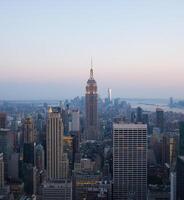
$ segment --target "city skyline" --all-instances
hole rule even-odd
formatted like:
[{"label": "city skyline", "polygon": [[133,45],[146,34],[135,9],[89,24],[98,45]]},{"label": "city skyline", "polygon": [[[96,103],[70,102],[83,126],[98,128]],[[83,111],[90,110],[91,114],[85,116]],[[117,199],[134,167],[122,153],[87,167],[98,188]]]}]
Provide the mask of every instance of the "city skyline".
[{"label": "city skyline", "polygon": [[137,2],[132,0],[126,2],[118,1],[114,2],[94,1],[30,1],[24,1],[19,0],[15,2],[9,0],[0,2],[0,23],[1,27],[0,40],[0,82],[1,100],[61,99],[84,95],[85,91],[83,87],[90,68],[90,57],[93,56],[94,68],[99,88],[99,93],[102,97],[107,96],[107,89],[112,88],[112,96],[117,97],[162,98],[167,98],[171,96],[178,98],[184,98],[181,93],[184,82],[182,75],[184,72],[184,62],[182,58],[182,53],[184,49],[184,40],[183,36],[184,30],[183,22],[184,16],[183,10],[184,6],[184,2],[178,0],[177,4],[171,1],[145,1]]}]

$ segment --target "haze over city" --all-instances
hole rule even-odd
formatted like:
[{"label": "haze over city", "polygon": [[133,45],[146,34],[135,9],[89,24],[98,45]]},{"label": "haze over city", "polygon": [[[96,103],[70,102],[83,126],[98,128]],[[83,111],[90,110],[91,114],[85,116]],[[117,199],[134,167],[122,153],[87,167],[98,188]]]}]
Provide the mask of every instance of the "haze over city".
[{"label": "haze over city", "polygon": [[184,82],[183,76],[184,72],[184,62],[183,58],[184,46],[184,2],[182,1],[137,1],[96,1],[41,1],[23,1],[19,0],[15,1],[6,0],[0,2],[0,82],[1,100],[9,100],[18,99],[22,100],[33,99],[55,99],[70,98],[84,95],[84,85],[89,74],[91,55],[93,58],[94,76],[98,83],[99,90],[99,94],[104,97],[106,95],[108,87],[112,88],[112,95],[118,97],[159,98],[167,98],[171,96],[178,98],[183,98],[182,89]]}]

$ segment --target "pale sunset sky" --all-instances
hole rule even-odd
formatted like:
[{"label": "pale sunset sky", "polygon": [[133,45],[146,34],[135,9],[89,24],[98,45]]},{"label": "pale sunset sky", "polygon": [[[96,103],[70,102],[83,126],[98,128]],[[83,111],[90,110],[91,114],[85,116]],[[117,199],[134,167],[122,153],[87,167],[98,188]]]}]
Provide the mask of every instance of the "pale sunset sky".
[{"label": "pale sunset sky", "polygon": [[184,0],[144,0],[0,0],[0,100],[64,99],[84,95],[86,82],[89,76],[91,55],[93,57],[94,75],[98,85],[99,94],[103,97],[106,95],[108,87],[112,89],[113,97],[162,98],[168,98],[171,96],[178,98],[184,98]]}]

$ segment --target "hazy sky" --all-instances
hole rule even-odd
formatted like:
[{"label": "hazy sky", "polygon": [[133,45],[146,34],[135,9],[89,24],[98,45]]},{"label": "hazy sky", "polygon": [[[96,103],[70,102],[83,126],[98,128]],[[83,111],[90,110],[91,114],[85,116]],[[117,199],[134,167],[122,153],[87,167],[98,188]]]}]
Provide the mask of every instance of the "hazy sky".
[{"label": "hazy sky", "polygon": [[126,97],[140,97],[165,98],[172,96],[184,98],[184,0],[85,0],[0,0],[0,99],[61,99],[84,95],[86,82],[89,76],[90,62],[90,57],[93,57],[95,75],[98,85],[100,95],[105,97],[108,87],[112,88],[112,92],[113,96]]}]

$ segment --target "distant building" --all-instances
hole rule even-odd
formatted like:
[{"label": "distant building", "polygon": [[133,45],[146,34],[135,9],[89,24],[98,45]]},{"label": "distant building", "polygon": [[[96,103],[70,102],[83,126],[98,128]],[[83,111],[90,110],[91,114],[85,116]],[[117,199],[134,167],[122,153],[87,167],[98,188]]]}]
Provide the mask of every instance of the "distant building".
[{"label": "distant building", "polygon": [[92,160],[88,158],[82,158],[80,162],[81,164],[81,170],[84,171],[88,172],[86,171],[90,172],[91,171],[92,172],[94,168],[94,162],[92,162]]},{"label": "distant building", "polygon": [[62,171],[61,169],[62,173],[62,179],[68,179],[69,173],[69,160],[67,154],[68,153],[63,153],[62,160]]},{"label": "distant building", "polygon": [[72,119],[71,130],[73,132],[79,132],[80,130],[80,114],[78,109],[76,110],[72,110],[71,115],[72,115]]},{"label": "distant building", "polygon": [[13,179],[14,180],[18,180],[19,178],[19,162],[20,154],[15,152],[13,152],[10,156],[10,158],[8,164],[8,175],[11,180]]},{"label": "distant building", "polygon": [[144,120],[142,119],[143,115],[142,117],[143,111],[141,107],[137,107],[137,120],[135,121],[140,122],[142,122]]},{"label": "distant building", "polygon": [[166,163],[169,164],[170,164],[169,153],[170,144],[170,140],[169,135],[165,134],[164,133],[162,140],[162,163],[163,167]]},{"label": "distant building", "polygon": [[70,117],[70,111],[68,103],[65,109],[64,108],[59,112],[61,112],[61,116],[63,124],[64,131],[64,135],[67,136],[69,135],[70,127],[70,119],[71,115]]},{"label": "distant building", "polygon": [[35,129],[34,124],[32,118],[29,117],[27,118],[23,121],[23,136],[24,140],[23,138],[24,144],[26,143],[30,143],[28,144],[35,142]]},{"label": "distant building", "polygon": [[71,114],[72,118],[71,123],[71,135],[73,138],[73,158],[75,155],[75,153],[79,152],[80,138],[80,113],[78,109],[76,110],[72,110]]},{"label": "distant building", "polygon": [[93,70],[91,67],[90,73],[90,77],[87,82],[85,99],[86,103],[85,105],[86,123],[86,139],[89,140],[97,140],[98,138],[98,114],[97,103],[98,99],[97,88],[97,84],[93,76]]},{"label": "distant building", "polygon": [[41,171],[45,169],[45,154],[43,146],[40,144],[38,144],[35,149],[35,162],[36,168],[39,170],[37,171]]},{"label": "distant building", "polygon": [[1,128],[5,129],[6,127],[7,114],[3,112],[0,112],[0,130]]},{"label": "distant building", "polygon": [[157,108],[156,111],[156,125],[160,130],[162,134],[164,130],[164,112],[161,108]]},{"label": "distant building", "polygon": [[109,87],[108,89],[108,101],[111,102],[112,100],[112,91]]},{"label": "distant building", "polygon": [[175,168],[177,159],[178,149],[177,147],[179,142],[178,143],[179,139],[179,138],[177,134],[171,133],[167,133],[169,134],[163,134],[162,143],[162,161],[163,167],[166,163],[169,164],[171,170],[172,172]]},{"label": "distant building", "polygon": [[177,182],[177,200],[183,200],[184,198],[184,156],[179,156],[177,162],[177,168],[176,172],[177,176],[176,178]]},{"label": "distant building", "polygon": [[34,165],[35,163],[35,147],[36,143],[25,143],[23,146],[23,162],[25,163]]},{"label": "distant building", "polygon": [[173,97],[170,97],[169,102],[169,106],[172,107],[173,105]]},{"label": "distant building", "polygon": [[4,167],[3,153],[0,153],[0,199],[5,200],[13,200],[10,194],[10,188],[7,184],[5,187],[4,173],[5,165]]},{"label": "distant building", "polygon": [[61,181],[48,182],[43,185],[43,200],[72,200],[72,183],[70,181],[64,180],[59,180]]},{"label": "distant building", "polygon": [[51,107],[48,112],[46,137],[47,161],[47,174],[48,180],[57,180],[62,178],[62,164],[63,146],[63,132],[64,132],[62,120],[61,115],[59,112],[51,110],[53,109]]},{"label": "distant building", "polygon": [[4,188],[4,166],[3,153],[0,153],[0,189],[3,188]]},{"label": "distant building", "polygon": [[0,152],[2,152],[4,157],[4,164],[5,168],[4,166],[5,179],[9,178],[8,177],[8,163],[10,156],[13,152],[13,135],[10,131],[9,129],[0,129]]},{"label": "distant building", "polygon": [[179,149],[179,155],[184,156],[184,121],[180,122],[179,125],[180,135],[179,142],[180,140]]},{"label": "distant building", "polygon": [[142,114],[142,122],[145,124],[149,125],[149,117],[148,113],[144,112]]},{"label": "distant building", "polygon": [[35,160],[35,129],[34,124],[32,118],[29,117],[27,118],[23,121],[23,159],[24,163],[30,164],[34,165],[35,161],[34,158]]},{"label": "distant building", "polygon": [[73,169],[74,161],[74,138],[76,137],[69,136],[65,136],[63,142],[64,140],[63,147],[63,153],[65,153],[64,157],[63,155],[64,161],[65,163],[66,159],[66,154],[69,162],[69,167],[71,171]]},{"label": "distant building", "polygon": [[24,164],[23,171],[23,176],[24,186],[24,190],[26,194],[31,195],[36,194],[36,193],[37,187],[36,189],[37,183],[37,171],[36,167],[33,167],[32,164]]},{"label": "distant building", "polygon": [[170,186],[170,200],[177,200],[176,197],[176,173],[175,172],[171,172],[170,177],[170,183],[171,181]]},{"label": "distant building", "polygon": [[132,199],[147,200],[147,125],[143,124],[129,124],[121,123],[119,124],[113,124],[113,199],[119,200]]}]

